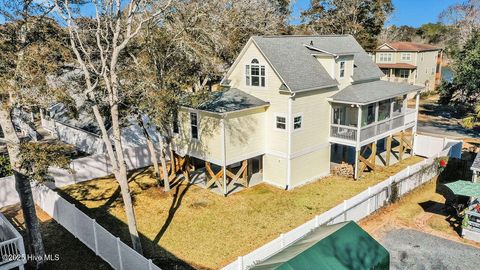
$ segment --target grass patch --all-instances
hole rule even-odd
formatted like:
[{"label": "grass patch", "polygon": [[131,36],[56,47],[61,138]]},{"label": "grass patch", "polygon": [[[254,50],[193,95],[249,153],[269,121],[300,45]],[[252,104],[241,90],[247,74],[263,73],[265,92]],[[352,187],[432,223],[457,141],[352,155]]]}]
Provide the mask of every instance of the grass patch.
[{"label": "grass patch", "polygon": [[[332,176],[295,189],[291,191],[285,191],[265,184],[261,184],[225,198],[209,191],[187,183],[181,183],[175,186],[170,193],[165,193],[156,187],[150,171],[137,172],[131,177],[130,186],[132,190],[139,231],[142,236],[145,254],[153,259],[156,264],[165,269],[188,269],[192,267],[200,269],[217,269],[274,239],[281,233],[291,230],[317,215],[348,199],[371,186],[380,182],[409,165],[419,162],[422,158],[412,157],[376,173],[367,173],[359,182],[348,178]],[[126,221],[117,182],[109,178],[104,178],[66,187],[59,191],[65,197],[80,206],[89,215],[124,241],[130,243]]]}]

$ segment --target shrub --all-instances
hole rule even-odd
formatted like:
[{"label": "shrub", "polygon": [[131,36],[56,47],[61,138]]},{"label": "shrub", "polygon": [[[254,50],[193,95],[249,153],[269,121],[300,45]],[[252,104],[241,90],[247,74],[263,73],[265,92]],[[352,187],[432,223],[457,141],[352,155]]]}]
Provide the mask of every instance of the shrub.
[{"label": "shrub", "polygon": [[463,128],[468,129],[473,129],[475,125],[475,116],[470,116],[463,118],[460,123]]},{"label": "shrub", "polygon": [[8,156],[4,155],[0,155],[0,177],[4,177],[12,175],[13,172],[12,171],[10,163]]}]

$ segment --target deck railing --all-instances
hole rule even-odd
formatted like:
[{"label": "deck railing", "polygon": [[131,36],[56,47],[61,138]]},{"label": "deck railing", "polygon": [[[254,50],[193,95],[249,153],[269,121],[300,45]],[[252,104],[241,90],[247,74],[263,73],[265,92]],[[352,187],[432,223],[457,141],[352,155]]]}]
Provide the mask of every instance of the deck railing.
[{"label": "deck railing", "polygon": [[26,255],[22,236],[18,232],[10,223],[3,214],[0,213],[0,269],[12,269],[16,267],[23,269],[23,266],[26,262]]},{"label": "deck railing", "polygon": [[[364,141],[379,135],[386,134],[390,131],[398,128],[404,126],[415,123],[416,117],[416,109],[407,109],[405,113],[394,117],[386,119],[382,121],[375,122],[361,128],[360,131],[360,142]],[[353,142],[357,142],[357,135],[358,131],[356,127],[346,126],[335,124],[331,124],[330,137],[336,138]]]}]

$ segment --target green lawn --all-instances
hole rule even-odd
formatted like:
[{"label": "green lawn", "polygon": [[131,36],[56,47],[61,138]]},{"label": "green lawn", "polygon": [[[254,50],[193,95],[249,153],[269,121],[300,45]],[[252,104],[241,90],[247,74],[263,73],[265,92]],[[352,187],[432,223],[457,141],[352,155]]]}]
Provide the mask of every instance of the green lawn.
[{"label": "green lawn", "polygon": [[[139,232],[141,233],[146,256],[153,258],[155,263],[165,269],[217,269],[261,246],[275,238],[281,233],[290,230],[371,186],[385,179],[409,165],[419,162],[421,158],[411,157],[398,164],[375,173],[367,173],[360,181],[339,177],[329,177],[290,191],[285,191],[265,184],[261,184],[225,198],[207,190],[185,183],[181,183],[175,186],[170,193],[165,193],[156,187],[150,170],[143,170],[132,174],[130,184],[133,195]],[[88,214],[113,233],[129,243],[129,239],[125,215],[122,207],[118,184],[112,178],[104,178],[66,187],[60,190],[63,196],[80,206]]]}]

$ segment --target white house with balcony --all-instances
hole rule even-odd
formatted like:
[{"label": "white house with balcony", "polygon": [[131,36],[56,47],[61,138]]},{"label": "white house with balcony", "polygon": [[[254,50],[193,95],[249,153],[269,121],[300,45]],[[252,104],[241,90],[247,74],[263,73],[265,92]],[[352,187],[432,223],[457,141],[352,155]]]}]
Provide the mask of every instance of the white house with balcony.
[{"label": "white house with balcony", "polygon": [[[382,81],[383,73],[351,35],[329,35],[325,36],[263,36],[250,38],[221,82],[222,90],[211,94],[210,98],[198,107],[183,107],[173,128],[174,138],[173,143],[179,164],[185,164],[185,156],[196,169],[204,167],[207,176],[205,187],[222,189],[225,195],[237,186],[248,186],[252,181],[269,183],[284,189],[290,189],[330,174],[332,162],[348,162],[355,166],[357,178],[363,170],[377,170],[376,157],[387,150],[399,159],[412,147],[412,139],[416,126],[419,86]],[[417,105],[407,101],[416,98]],[[389,166],[389,158],[384,165]],[[381,158],[385,161],[385,152]]]},{"label": "white house with balcony", "polygon": [[374,53],[374,60],[384,73],[383,80],[424,86],[426,91],[434,91],[441,82],[441,77],[443,49],[427,44],[421,44],[409,42],[387,42],[378,47]]}]

